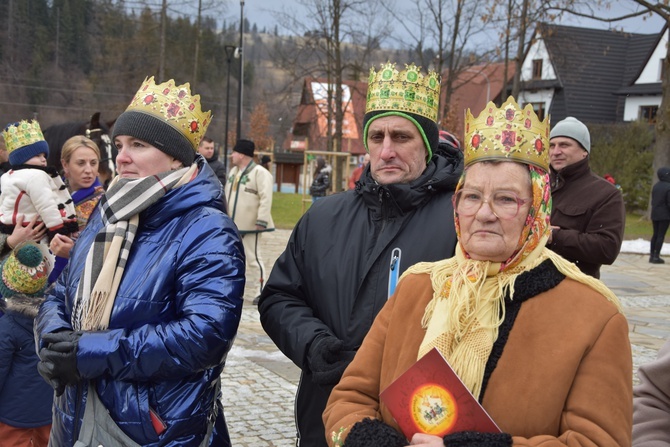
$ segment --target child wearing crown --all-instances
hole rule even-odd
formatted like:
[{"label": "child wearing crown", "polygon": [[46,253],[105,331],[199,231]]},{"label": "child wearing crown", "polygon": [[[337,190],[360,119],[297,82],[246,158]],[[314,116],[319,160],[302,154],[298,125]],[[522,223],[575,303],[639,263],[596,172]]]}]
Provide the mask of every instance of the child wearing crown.
[{"label": "child wearing crown", "polygon": [[68,236],[78,230],[74,205],[66,186],[54,167],[46,167],[46,160],[49,154],[49,148],[37,121],[22,120],[18,123],[10,124],[4,129],[3,134],[12,168],[0,177],[0,233],[11,234],[16,224],[19,214],[24,216],[23,222],[30,222],[33,217],[38,216],[38,221],[46,224],[49,239],[57,233]]}]

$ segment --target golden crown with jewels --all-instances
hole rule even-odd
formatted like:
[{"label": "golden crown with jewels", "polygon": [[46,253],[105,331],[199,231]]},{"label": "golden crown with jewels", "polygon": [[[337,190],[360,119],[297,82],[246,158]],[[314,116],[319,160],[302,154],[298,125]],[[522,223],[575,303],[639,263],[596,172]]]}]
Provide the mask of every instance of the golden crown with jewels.
[{"label": "golden crown with jewels", "polygon": [[201,108],[200,96],[191,94],[189,82],[177,87],[173,79],[160,84],[156,85],[153,77],[146,78],[125,111],[135,111],[149,114],[166,122],[186,137],[196,150],[211,121],[211,111],[203,112]]},{"label": "golden crown with jewels", "polygon": [[382,64],[380,71],[375,71],[374,66],[370,72],[365,113],[376,111],[382,111],[391,110],[412,113],[437,122],[440,88],[440,76],[432,70],[425,76],[415,64],[405,65],[405,70],[397,71],[395,63]]},{"label": "golden crown with jewels", "polygon": [[22,120],[20,122],[8,125],[2,132],[6,148],[9,153],[15,150],[37,142],[45,140],[39,124],[36,120]]},{"label": "golden crown with jewels", "polygon": [[550,130],[549,117],[545,117],[544,121],[539,120],[530,103],[521,109],[511,95],[501,107],[497,108],[493,102],[489,102],[477,118],[473,117],[469,108],[466,112],[465,121],[465,145],[464,158],[466,167],[473,163],[484,160],[505,159],[533,165],[547,171],[549,170],[549,134]]}]

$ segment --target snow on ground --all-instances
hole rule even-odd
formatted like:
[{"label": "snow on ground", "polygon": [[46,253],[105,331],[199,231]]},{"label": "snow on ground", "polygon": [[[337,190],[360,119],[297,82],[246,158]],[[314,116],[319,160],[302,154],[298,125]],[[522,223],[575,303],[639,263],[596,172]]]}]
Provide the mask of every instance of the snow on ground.
[{"label": "snow on ground", "polygon": [[[649,241],[640,238],[635,240],[624,240],[622,246],[621,253],[648,254],[649,254],[650,250],[650,245]],[[664,243],[661,251],[661,255],[670,255],[670,243]]]}]

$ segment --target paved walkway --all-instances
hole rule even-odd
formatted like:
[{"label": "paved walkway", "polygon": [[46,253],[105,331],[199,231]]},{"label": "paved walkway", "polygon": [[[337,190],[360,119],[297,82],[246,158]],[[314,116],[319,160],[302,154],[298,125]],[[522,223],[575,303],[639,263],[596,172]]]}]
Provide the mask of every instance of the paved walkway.
[{"label": "paved walkway", "polygon": [[[300,372],[275,346],[262,329],[256,307],[251,304],[252,297],[245,297],[242,319],[235,344],[229,355],[223,375],[223,396],[226,418],[234,447],[289,447],[295,444],[295,428],[293,416],[293,403]],[[635,369],[654,358],[658,350],[670,335],[670,258],[665,265],[648,264],[648,255],[630,254],[621,254],[614,265],[602,267],[602,280],[620,297],[629,321]],[[285,247],[291,231],[286,230],[279,230],[264,235],[263,252],[268,270]]]}]

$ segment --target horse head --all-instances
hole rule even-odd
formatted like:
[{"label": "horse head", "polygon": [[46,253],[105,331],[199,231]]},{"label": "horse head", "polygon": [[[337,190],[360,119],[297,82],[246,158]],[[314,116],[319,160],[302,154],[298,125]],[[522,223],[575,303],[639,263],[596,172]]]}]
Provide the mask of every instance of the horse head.
[{"label": "horse head", "polygon": [[95,112],[91,117],[85,128],[84,135],[89,138],[97,144],[101,153],[101,157],[99,169],[99,175],[103,184],[105,184],[115,176],[115,161],[117,153],[116,149],[112,143],[110,133],[110,128],[115,121],[107,123],[100,120],[101,112]]}]

